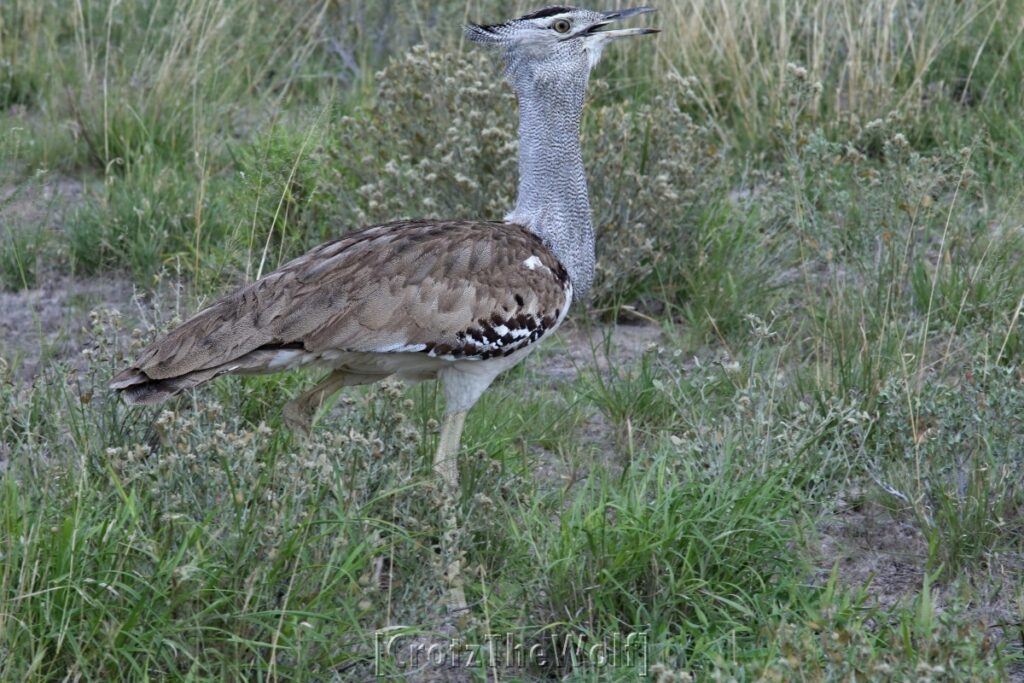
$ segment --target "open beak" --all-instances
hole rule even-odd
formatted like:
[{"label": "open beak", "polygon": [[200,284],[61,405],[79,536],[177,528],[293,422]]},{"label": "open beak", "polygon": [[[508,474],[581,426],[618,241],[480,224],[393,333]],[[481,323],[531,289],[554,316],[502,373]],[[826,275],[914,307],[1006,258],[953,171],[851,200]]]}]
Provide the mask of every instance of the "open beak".
[{"label": "open beak", "polygon": [[602,31],[601,29],[609,24],[639,15],[651,13],[656,11],[654,7],[645,6],[641,7],[601,12],[603,20],[596,23],[587,29],[586,34],[602,36],[603,40],[610,40],[624,37],[644,35],[658,33],[661,29],[644,27]]}]

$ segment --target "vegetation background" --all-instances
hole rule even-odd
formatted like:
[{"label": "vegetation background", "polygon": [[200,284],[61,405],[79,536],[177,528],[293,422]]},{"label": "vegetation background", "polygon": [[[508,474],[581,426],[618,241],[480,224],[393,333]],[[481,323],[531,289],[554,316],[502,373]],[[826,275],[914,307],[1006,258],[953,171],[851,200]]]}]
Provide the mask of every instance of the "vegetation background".
[{"label": "vegetation background", "polygon": [[[675,0],[659,4],[657,39],[615,46],[595,74],[585,121],[585,152],[599,237],[599,283],[559,338],[494,387],[469,418],[462,461],[473,617],[466,636],[511,632],[525,639],[647,631],[656,680],[1023,680],[1022,528],[1024,216],[1024,4],[1015,0]],[[310,443],[283,429],[279,407],[311,377],[229,378],[160,409],[125,409],[104,389],[111,372],[152,337],[219,295],[325,240],[367,223],[409,216],[500,217],[514,199],[515,103],[493,58],[464,44],[461,23],[507,19],[530,5],[492,0],[5,0],[0,6],[0,574],[0,673],[4,680],[364,680],[372,675],[373,632],[386,627],[414,638],[437,623],[430,468],[441,404],[434,386],[348,391],[323,417]],[[636,670],[558,667],[476,669],[464,675],[499,680],[636,678]]]}]

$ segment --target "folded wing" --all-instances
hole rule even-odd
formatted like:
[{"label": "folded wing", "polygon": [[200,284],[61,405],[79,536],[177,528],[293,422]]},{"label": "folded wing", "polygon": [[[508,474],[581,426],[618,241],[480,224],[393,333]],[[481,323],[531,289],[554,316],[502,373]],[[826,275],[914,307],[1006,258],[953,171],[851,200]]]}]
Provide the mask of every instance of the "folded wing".
[{"label": "folded wing", "polygon": [[403,221],[368,228],[319,246],[263,278],[214,303],[147,348],[136,362],[111,380],[111,387],[123,391],[130,403],[154,403],[221,374],[271,372],[283,369],[279,359],[292,352],[327,362],[341,354],[421,354],[445,360],[481,360],[509,354],[536,341],[561,321],[572,296],[566,271],[538,237],[518,225],[494,222],[448,221]]}]

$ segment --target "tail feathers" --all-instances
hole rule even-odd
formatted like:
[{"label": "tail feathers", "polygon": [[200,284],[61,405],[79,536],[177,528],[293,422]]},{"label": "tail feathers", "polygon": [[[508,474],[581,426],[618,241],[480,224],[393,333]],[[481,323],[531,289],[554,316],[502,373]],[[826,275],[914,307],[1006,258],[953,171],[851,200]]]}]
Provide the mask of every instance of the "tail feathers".
[{"label": "tail feathers", "polygon": [[160,379],[152,379],[144,371],[137,368],[129,368],[116,375],[109,383],[110,388],[120,393],[128,405],[154,405],[162,402],[185,390],[198,386],[222,374],[261,374],[283,369],[273,364],[280,354],[280,349],[259,349],[237,359],[215,367],[201,369],[178,376]]},{"label": "tail feathers", "polygon": [[[201,370],[178,377],[156,380],[151,380],[140,371],[130,369],[120,374],[111,382],[110,387],[118,391],[128,405],[154,405],[162,402],[185,390],[198,386],[221,373],[220,368]],[[131,372],[135,372],[130,381],[120,378]]]}]

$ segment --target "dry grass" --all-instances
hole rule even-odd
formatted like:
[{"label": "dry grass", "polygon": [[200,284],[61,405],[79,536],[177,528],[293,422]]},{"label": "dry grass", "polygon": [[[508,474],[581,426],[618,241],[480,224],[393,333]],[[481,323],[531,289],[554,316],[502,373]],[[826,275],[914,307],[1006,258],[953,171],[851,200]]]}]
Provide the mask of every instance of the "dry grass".
[{"label": "dry grass", "polygon": [[857,126],[895,111],[917,116],[946,97],[970,106],[983,106],[1006,95],[1002,90],[1005,79],[1020,68],[1019,56],[1024,19],[1020,6],[1007,0],[985,0],[951,3],[917,3],[900,0],[842,1],[814,0],[770,1],[735,4],[713,0],[683,0],[662,9],[667,39],[659,42],[659,63],[655,68],[689,81],[701,111],[714,120],[731,122],[725,138],[740,137],[746,144],[763,137],[772,122],[784,119],[791,106],[786,85],[790,63],[805,70],[807,80],[822,86],[806,111],[825,127]]}]

